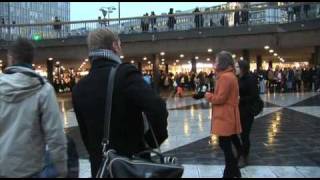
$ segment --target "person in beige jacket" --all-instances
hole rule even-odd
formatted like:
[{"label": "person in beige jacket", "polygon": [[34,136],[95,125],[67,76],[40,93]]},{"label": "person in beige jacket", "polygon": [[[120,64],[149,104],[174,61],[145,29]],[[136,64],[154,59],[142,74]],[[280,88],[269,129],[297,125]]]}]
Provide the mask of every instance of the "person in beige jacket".
[{"label": "person in beige jacket", "polygon": [[[18,178],[31,177],[38,177],[45,167],[45,152],[49,152],[50,158],[54,166],[60,177],[65,177],[67,170],[67,145],[62,122],[62,118],[59,109],[54,91],[51,85],[44,79],[32,70],[32,64],[34,48],[30,41],[23,39],[17,39],[9,49],[8,58],[9,67],[5,69],[3,74],[0,74],[0,177]],[[48,146],[48,151],[45,150]]]}]

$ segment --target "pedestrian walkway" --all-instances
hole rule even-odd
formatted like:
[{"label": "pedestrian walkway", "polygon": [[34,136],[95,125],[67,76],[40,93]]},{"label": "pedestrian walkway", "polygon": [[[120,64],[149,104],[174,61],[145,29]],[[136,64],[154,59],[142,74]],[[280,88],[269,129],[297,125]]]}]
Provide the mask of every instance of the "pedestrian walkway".
[{"label": "pedestrian walkway", "polygon": [[[290,93],[286,94],[274,94],[262,95],[262,98],[265,102],[265,108],[263,113],[257,117],[253,125],[252,134],[252,152],[250,158],[251,165],[241,170],[244,177],[320,177],[320,143],[318,140],[320,137],[320,114],[319,110],[320,102],[320,94],[316,93]],[[179,161],[186,167],[184,177],[222,177],[222,173],[224,165],[224,157],[221,150],[218,146],[216,138],[210,136],[211,118],[211,105],[204,100],[195,100],[190,97],[183,98],[171,98],[167,99],[169,114],[168,125],[169,137],[160,148],[166,153],[177,156]],[[65,104],[64,112],[66,132],[77,141],[77,147],[81,157],[80,166],[80,177],[90,177],[90,165],[87,159],[88,155],[82,143],[77,123],[70,103],[70,99],[63,98],[58,101],[61,106]]]}]

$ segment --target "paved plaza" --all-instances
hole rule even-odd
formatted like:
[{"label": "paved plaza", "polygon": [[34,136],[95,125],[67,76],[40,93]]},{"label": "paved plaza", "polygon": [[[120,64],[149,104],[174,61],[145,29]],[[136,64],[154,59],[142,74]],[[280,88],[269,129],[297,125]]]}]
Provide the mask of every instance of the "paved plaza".
[{"label": "paved plaza", "polygon": [[[265,108],[263,113],[257,117],[253,125],[251,137],[252,141],[250,160],[250,166],[241,169],[243,177],[315,177],[320,177],[320,113],[319,109],[320,103],[320,93],[289,93],[287,94],[269,94],[261,96],[265,103]],[[169,137],[161,147],[161,150],[168,155],[175,155],[184,166],[185,170],[183,177],[222,177],[224,165],[224,156],[217,143],[217,137],[210,137],[211,117],[211,105],[204,100],[194,100],[190,97],[182,98],[167,98],[167,106],[169,113],[168,125]],[[68,135],[75,139],[80,156],[80,177],[91,177],[90,166],[88,159],[88,155],[82,142],[79,130],[72,107],[70,96],[64,95],[59,97],[59,104],[63,112],[65,129]]]}]

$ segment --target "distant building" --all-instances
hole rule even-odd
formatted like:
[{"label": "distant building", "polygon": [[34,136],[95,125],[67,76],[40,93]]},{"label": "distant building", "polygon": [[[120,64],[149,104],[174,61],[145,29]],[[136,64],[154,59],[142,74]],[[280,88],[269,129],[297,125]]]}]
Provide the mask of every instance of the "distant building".
[{"label": "distant building", "polygon": [[[53,22],[55,16],[61,21],[70,21],[70,2],[0,2],[0,23],[8,24],[27,24],[42,23]],[[39,34],[43,36],[48,36],[52,35],[56,33],[52,27],[45,26],[41,28],[22,28],[18,30],[16,29],[11,29],[10,33],[13,37],[17,35],[18,31],[23,34],[24,33],[29,36],[31,36],[35,34]],[[7,29],[0,28],[0,32],[2,37],[4,36],[8,36],[9,33]],[[61,32],[62,33],[69,32],[69,26],[63,26]]]},{"label": "distant building", "polygon": [[[278,23],[282,23],[286,22],[287,18],[287,13],[286,9],[262,9],[264,10],[260,10],[250,11],[250,24],[267,24]],[[272,5],[271,3],[263,2],[250,2],[249,5],[252,8],[260,8],[268,6],[284,5],[283,2],[272,2]]]}]

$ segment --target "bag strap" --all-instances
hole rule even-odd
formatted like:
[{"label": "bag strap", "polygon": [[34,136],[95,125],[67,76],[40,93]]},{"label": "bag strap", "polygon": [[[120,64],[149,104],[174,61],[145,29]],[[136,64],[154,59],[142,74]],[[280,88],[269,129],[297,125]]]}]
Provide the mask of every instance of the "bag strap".
[{"label": "bag strap", "polygon": [[[158,153],[162,153],[161,152],[160,146],[157,140],[153,129],[150,122],[149,121],[145,113],[143,112],[142,111],[142,116],[144,121],[144,125],[148,127],[145,127],[145,128],[150,130],[151,134],[156,146],[156,148],[158,151]],[[147,143],[145,140],[145,145],[151,149]]]},{"label": "bag strap", "polygon": [[112,67],[110,72],[107,87],[107,92],[105,106],[104,126],[104,137],[102,143],[103,148],[103,152],[105,152],[107,146],[109,145],[110,141],[110,125],[111,117],[112,105],[112,101],[114,85],[114,81],[117,70],[119,68],[120,64],[119,64],[114,67]]},{"label": "bag strap", "polygon": [[[110,144],[110,127],[111,117],[112,105],[112,101],[114,86],[114,82],[116,73],[118,69],[121,64],[119,64],[114,67],[112,67],[110,72],[107,87],[107,91],[105,107],[104,126],[104,137],[102,141],[103,151],[103,153],[106,152],[107,148]],[[147,125],[151,132],[152,136],[152,137],[154,140],[159,153],[161,153],[160,147],[152,127],[149,121],[144,113],[142,113],[142,116],[145,122],[145,125]]]}]

